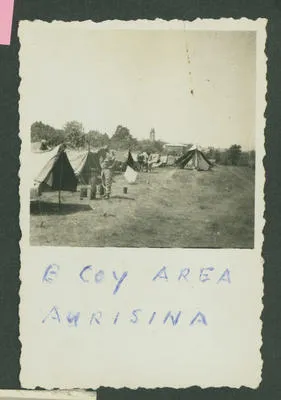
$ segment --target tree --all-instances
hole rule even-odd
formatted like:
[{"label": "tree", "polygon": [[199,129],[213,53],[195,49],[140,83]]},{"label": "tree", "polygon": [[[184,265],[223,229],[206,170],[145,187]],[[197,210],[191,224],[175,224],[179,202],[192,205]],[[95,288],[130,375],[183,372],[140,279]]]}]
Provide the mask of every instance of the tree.
[{"label": "tree", "polygon": [[65,134],[64,130],[60,129],[54,129],[53,133],[50,136],[48,140],[48,145],[52,147],[55,146],[56,146],[64,142],[65,140]]},{"label": "tree", "polygon": [[250,152],[249,150],[249,167],[254,169],[255,167],[255,156],[256,158],[255,150],[251,150]]},{"label": "tree", "polygon": [[231,163],[230,159],[229,158],[229,151],[224,149],[220,151],[220,154],[219,159],[221,160],[218,162],[222,165],[230,165]]},{"label": "tree", "polygon": [[160,153],[164,150],[163,149],[164,142],[158,140],[153,142],[149,140],[139,140],[136,149],[142,152],[144,151],[148,153]]},{"label": "tree", "polygon": [[56,129],[49,125],[36,121],[31,126],[31,142],[40,142],[45,141],[47,147],[48,146],[56,146],[60,144],[64,141],[65,137],[64,132],[65,131]]},{"label": "tree", "polygon": [[85,136],[84,129],[82,123],[81,123],[77,121],[70,121],[65,124],[64,129],[66,140],[71,147],[77,148],[84,147],[85,143]]},{"label": "tree", "polygon": [[219,149],[215,149],[214,156],[215,161],[218,165],[221,161],[221,153]]},{"label": "tree", "polygon": [[130,133],[129,129],[126,127],[121,126],[123,125],[118,125],[115,132],[111,138],[110,143],[113,148],[120,149],[127,149],[136,147],[137,141]]},{"label": "tree", "polygon": [[30,129],[31,137],[31,142],[38,142],[42,140],[46,139],[45,125],[40,121],[41,122],[35,121],[31,126],[31,131]]},{"label": "tree", "polygon": [[239,166],[247,166],[254,169],[255,167],[255,152],[254,150],[250,150],[252,151],[242,152],[238,163]]},{"label": "tree", "polygon": [[215,152],[216,154],[215,148],[210,146],[211,147],[208,147],[206,154],[207,158],[211,159],[215,159]]},{"label": "tree", "polygon": [[241,151],[241,146],[236,144],[231,146],[230,147],[228,150],[228,157],[232,165],[237,165],[241,156],[242,150]]},{"label": "tree", "polygon": [[89,147],[95,147],[97,148],[105,146],[109,144],[109,137],[106,132],[103,134],[96,130],[90,130],[85,136],[86,145]]}]

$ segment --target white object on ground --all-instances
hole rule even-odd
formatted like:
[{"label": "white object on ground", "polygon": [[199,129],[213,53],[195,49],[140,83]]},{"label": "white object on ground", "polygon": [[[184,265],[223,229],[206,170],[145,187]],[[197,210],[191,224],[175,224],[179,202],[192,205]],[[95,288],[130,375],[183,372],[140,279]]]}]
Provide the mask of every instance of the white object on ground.
[{"label": "white object on ground", "polygon": [[124,174],[124,176],[128,183],[135,183],[136,179],[137,179],[138,173],[131,168],[132,167],[127,166],[126,170]]}]

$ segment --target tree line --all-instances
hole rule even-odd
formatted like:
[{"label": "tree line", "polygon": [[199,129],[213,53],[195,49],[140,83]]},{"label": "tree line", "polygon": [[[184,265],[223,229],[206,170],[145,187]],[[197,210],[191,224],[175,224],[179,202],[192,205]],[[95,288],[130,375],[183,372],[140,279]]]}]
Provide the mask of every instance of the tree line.
[{"label": "tree line", "polygon": [[68,147],[78,149],[95,148],[99,148],[107,145],[116,150],[126,150],[130,149],[133,151],[146,151],[150,153],[160,153],[163,149],[164,142],[157,140],[153,141],[147,140],[138,140],[132,136],[129,129],[119,124],[111,138],[107,133],[102,133],[97,130],[91,130],[86,133],[83,126],[80,122],[72,121],[66,123],[62,129],[57,129],[41,122],[34,122],[31,126],[31,142],[43,142],[42,146],[49,147],[56,146],[62,143],[66,143]]},{"label": "tree line", "polygon": [[[31,125],[31,142],[40,142],[42,146],[46,148],[56,146],[62,143],[66,143],[68,147],[78,149],[95,148],[99,148],[107,145],[116,150],[129,150],[139,152],[145,151],[149,153],[167,153],[164,148],[165,141],[157,140],[139,140],[133,137],[128,128],[119,124],[111,138],[107,133],[104,133],[95,130],[85,131],[82,123],[75,121],[67,122],[62,129],[57,129],[38,120]],[[213,147],[209,147],[206,152],[207,157],[217,164],[226,165],[242,165],[249,166],[254,168],[255,164],[255,150],[244,152],[240,145],[235,144],[226,149],[218,149]],[[155,133],[153,127],[151,132]]]},{"label": "tree line", "polygon": [[255,150],[246,151],[242,151],[241,145],[234,144],[227,149],[217,149],[213,147],[209,147],[206,153],[206,156],[217,164],[222,165],[226,165],[247,166],[254,168],[255,166]]}]

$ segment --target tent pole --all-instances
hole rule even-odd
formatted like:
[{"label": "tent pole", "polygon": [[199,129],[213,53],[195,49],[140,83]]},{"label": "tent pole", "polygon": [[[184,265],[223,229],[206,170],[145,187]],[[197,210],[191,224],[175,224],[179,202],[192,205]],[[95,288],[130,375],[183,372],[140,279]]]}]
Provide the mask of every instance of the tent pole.
[{"label": "tent pole", "polygon": [[58,194],[59,208],[59,212],[61,209],[61,194],[62,180],[63,168],[63,164],[62,164],[60,169],[60,173],[59,188]]},{"label": "tent pole", "polygon": [[59,208],[59,212],[61,209],[61,191],[59,188],[58,194]]}]

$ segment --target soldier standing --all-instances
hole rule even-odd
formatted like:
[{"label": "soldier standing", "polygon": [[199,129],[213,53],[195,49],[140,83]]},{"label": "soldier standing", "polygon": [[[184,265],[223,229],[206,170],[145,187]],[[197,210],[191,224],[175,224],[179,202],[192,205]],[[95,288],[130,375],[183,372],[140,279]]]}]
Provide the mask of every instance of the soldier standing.
[{"label": "soldier standing", "polygon": [[105,188],[105,194],[104,199],[109,199],[111,192],[112,181],[113,173],[113,169],[115,161],[115,157],[114,156],[110,151],[108,147],[106,147],[103,153],[100,157],[101,175],[102,183]]}]

